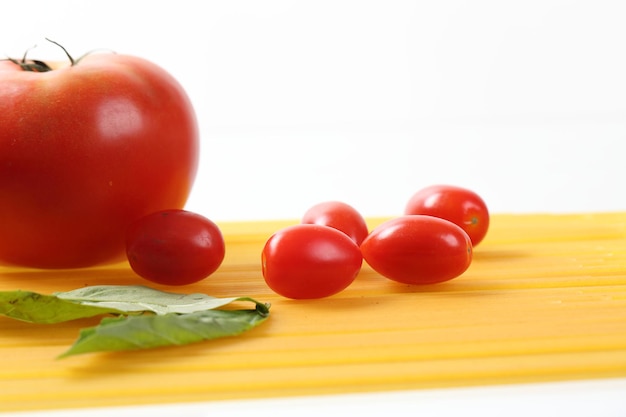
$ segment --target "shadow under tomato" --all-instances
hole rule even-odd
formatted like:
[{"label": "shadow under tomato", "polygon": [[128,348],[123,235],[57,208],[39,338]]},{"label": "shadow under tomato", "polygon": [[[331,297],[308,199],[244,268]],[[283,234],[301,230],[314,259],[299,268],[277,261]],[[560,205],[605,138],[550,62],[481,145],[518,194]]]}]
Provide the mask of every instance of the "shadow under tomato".
[{"label": "shadow under tomato", "polygon": [[487,261],[495,262],[517,260],[524,258],[528,258],[532,256],[532,253],[517,250],[497,249],[488,249],[482,250],[482,248],[475,248],[473,255],[473,262],[476,261],[480,262]]}]

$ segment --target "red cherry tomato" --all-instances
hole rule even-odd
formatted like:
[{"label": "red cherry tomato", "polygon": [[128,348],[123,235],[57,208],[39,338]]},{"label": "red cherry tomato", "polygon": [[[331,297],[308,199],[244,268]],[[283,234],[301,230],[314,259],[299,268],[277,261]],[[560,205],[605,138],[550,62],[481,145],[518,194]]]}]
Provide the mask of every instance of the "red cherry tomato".
[{"label": "red cherry tomato", "polygon": [[330,227],[312,224],[299,224],[282,229],[269,238],[262,251],[262,270],[266,283],[274,292],[288,298],[297,299],[313,299],[331,296],[345,289],[354,281],[360,270],[363,258],[358,246],[345,233]]},{"label": "red cherry tomato", "polygon": [[458,226],[446,220],[431,216],[421,215],[408,215],[392,219],[383,223],[374,229],[362,243],[361,248],[364,259],[375,271],[388,278],[405,284],[432,284],[446,281],[459,276],[469,267],[472,259],[472,244],[467,234]]},{"label": "red cherry tomato", "polygon": [[405,214],[420,214],[438,217],[451,221],[461,227],[470,237],[473,246],[477,245],[484,239],[489,227],[489,211],[483,199],[473,191],[460,187],[448,185],[434,185],[420,190],[411,197],[405,208]]},{"label": "red cherry tomato", "polygon": [[202,280],[217,270],[225,257],[225,244],[221,231],[214,222],[198,214],[183,210],[164,210],[143,217],[132,224],[128,229],[126,243],[128,260],[131,267],[137,274],[146,279],[156,283],[168,285],[186,285]]},{"label": "red cherry tomato", "polygon": [[125,232],[130,223],[140,217],[156,211],[184,206],[195,177],[198,158],[198,128],[192,105],[181,85],[168,73],[154,64],[140,58],[121,54],[99,53],[85,56],[72,64],[44,66],[40,61],[21,61],[0,60],[0,220],[0,263],[42,268],[76,268],[123,260]]},{"label": "red cherry tomato", "polygon": [[329,201],[317,204],[308,209],[305,213],[301,221],[304,224],[317,224],[332,227],[345,233],[359,246],[369,232],[365,219],[362,216],[355,208],[345,203],[337,201]]}]

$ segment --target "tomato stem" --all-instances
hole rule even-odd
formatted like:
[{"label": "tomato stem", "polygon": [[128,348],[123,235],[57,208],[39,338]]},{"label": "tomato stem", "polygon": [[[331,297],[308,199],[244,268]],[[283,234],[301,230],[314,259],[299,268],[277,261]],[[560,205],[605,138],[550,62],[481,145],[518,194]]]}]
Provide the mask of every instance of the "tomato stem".
[{"label": "tomato stem", "polygon": [[13,58],[7,57],[6,59],[21,67],[24,71],[41,72],[45,72],[53,70],[45,62],[37,60],[33,60],[27,61],[27,54],[38,45],[34,45],[27,49],[22,57],[21,61]]},{"label": "tomato stem", "polygon": [[[36,47],[36,44],[32,47],[27,49],[24,54],[21,60],[16,59],[8,57],[7,59],[15,64],[20,66],[23,71],[38,72],[46,72],[54,70],[45,62],[40,60],[27,60],[27,56],[30,51]],[[73,67],[78,61],[75,60],[61,44],[48,38],[44,38],[48,41],[60,47],[64,51],[70,62]]]},{"label": "tomato stem", "polygon": [[72,67],[73,66],[76,64],[76,62],[66,49],[65,47],[64,47],[60,44],[59,43],[48,38],[44,38],[48,41],[60,47],[64,52],[70,61]]}]

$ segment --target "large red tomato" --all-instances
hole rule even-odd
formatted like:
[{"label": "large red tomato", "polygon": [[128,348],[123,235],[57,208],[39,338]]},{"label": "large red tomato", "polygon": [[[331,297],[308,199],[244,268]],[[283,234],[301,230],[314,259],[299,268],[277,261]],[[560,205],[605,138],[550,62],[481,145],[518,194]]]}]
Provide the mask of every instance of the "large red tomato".
[{"label": "large red tomato", "polygon": [[181,85],[170,75],[154,64],[138,57],[107,53],[89,55],[76,62],[50,70],[38,64],[26,71],[18,61],[0,60],[0,263],[43,268],[67,268],[82,267],[124,259],[125,253],[125,230],[130,223],[143,215],[163,209],[182,208],[188,198],[196,173],[198,158],[198,128],[192,105]]}]

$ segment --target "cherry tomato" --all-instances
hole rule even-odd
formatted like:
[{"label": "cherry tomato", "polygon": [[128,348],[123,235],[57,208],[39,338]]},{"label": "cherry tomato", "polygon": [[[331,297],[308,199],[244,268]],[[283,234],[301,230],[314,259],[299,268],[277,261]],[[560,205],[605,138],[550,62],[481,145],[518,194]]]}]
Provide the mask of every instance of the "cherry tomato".
[{"label": "cherry tomato", "polygon": [[361,244],[361,251],[366,262],[376,271],[389,279],[408,284],[432,284],[446,281],[459,276],[469,267],[472,259],[472,246],[469,236],[460,227],[449,221],[436,217],[424,215],[408,215],[389,220],[376,227]]},{"label": "cherry tomato", "polygon": [[125,229],[137,218],[159,210],[184,207],[196,175],[199,142],[197,123],[192,105],[181,85],[168,73],[154,64],[138,57],[109,53],[95,53],[64,65],[44,65],[38,61],[0,60],[0,219],[0,263],[42,268],[75,268],[124,260]]},{"label": "cherry tomato", "polygon": [[409,200],[405,209],[405,214],[421,214],[439,217],[450,221],[461,227],[469,235],[475,248],[484,238],[488,231],[490,218],[488,209],[482,198],[473,191],[460,187],[448,185],[433,185],[416,192]]},{"label": "cherry tomato", "polygon": [[341,231],[348,235],[359,246],[363,240],[368,235],[369,231],[365,220],[359,212],[353,207],[343,202],[335,201],[328,201],[314,205],[306,211],[301,221],[304,224],[317,224],[332,227]]},{"label": "cherry tomato", "polygon": [[130,266],[137,274],[146,279],[156,283],[168,285],[186,285],[202,280],[217,270],[223,261],[225,254],[225,244],[221,231],[214,222],[198,214],[183,210],[163,210],[143,217],[131,224],[127,233],[126,246],[127,256]]},{"label": "cherry tomato", "polygon": [[363,258],[358,246],[345,233],[330,227],[313,224],[300,224],[285,228],[277,232],[268,239],[262,251],[262,272],[267,284],[274,292],[288,298],[297,299],[313,299],[331,296],[345,289],[354,281],[360,270]]}]

